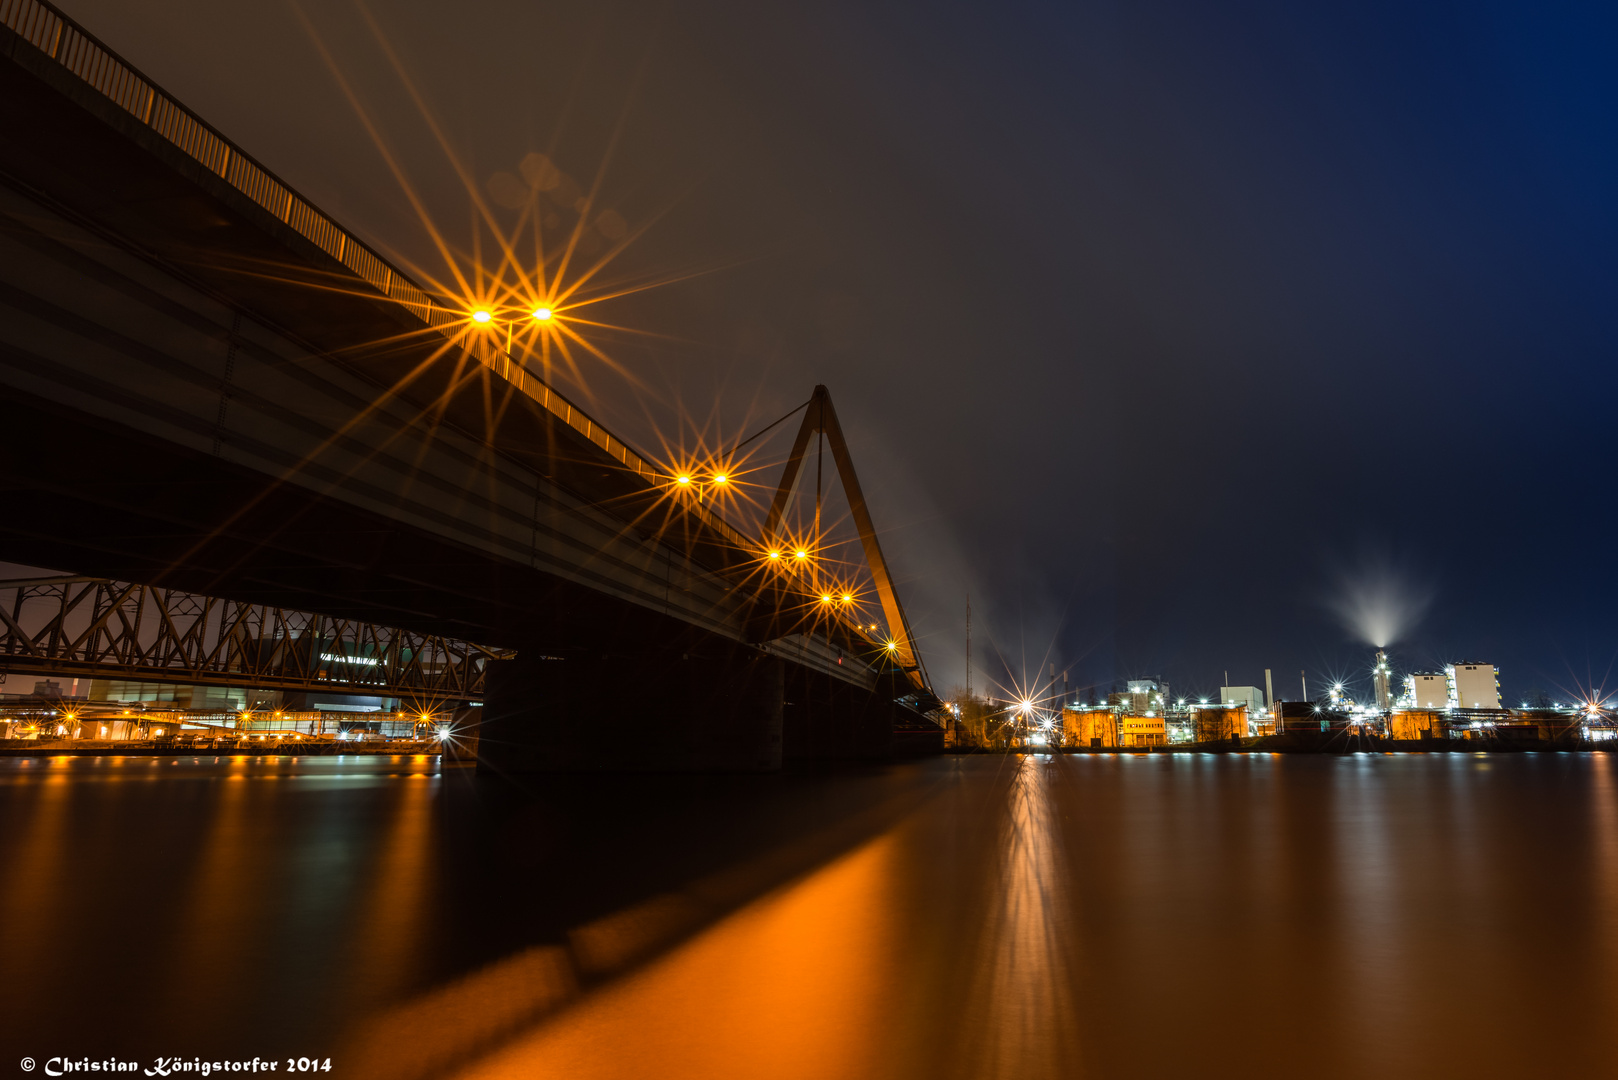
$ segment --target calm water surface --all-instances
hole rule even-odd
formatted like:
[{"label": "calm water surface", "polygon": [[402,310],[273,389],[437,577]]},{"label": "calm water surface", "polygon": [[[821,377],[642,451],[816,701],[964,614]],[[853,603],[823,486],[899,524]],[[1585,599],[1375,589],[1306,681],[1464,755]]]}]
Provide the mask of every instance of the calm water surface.
[{"label": "calm water surface", "polygon": [[954,758],[887,767],[761,777],[485,777],[426,758],[0,759],[0,1037],[10,1070],[21,1056],[331,1057],[334,1076],[651,1077],[1618,1076],[1618,755],[1276,757],[1259,755]]}]

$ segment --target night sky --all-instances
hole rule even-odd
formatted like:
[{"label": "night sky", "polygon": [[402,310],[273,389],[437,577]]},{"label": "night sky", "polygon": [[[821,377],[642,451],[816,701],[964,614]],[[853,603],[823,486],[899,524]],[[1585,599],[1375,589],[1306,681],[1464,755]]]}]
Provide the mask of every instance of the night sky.
[{"label": "night sky", "polygon": [[[1056,661],[1079,687],[1159,675],[1186,696],[1275,675],[1280,696],[1298,697],[1298,671],[1369,685],[1369,636],[1387,632],[1398,671],[1467,658],[1497,663],[1507,701],[1617,680],[1610,428],[1618,331],[1614,254],[1618,249],[1618,11],[1609,4],[1231,3],[506,4],[376,2],[369,12],[480,193],[495,200],[529,153],[544,153],[584,191],[602,167],[603,235],[651,226],[612,266],[613,281],[683,280],[599,306],[602,319],[647,333],[603,335],[618,372],[599,364],[575,387],[609,426],[648,451],[689,438],[681,414],[733,440],[786,412],[822,382],[832,391],[938,689],[962,681],[965,594],[972,591],[976,679]],[[334,64],[446,234],[469,236],[469,196],[357,5],[65,0],[65,10],[325,209],[390,255],[436,271],[442,264],[330,64]]]}]

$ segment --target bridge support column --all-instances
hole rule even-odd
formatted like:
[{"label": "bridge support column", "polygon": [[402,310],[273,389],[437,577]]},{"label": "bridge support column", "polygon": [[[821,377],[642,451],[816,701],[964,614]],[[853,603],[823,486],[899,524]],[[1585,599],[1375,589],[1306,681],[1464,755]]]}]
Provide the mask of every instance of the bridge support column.
[{"label": "bridge support column", "polygon": [[783,663],[779,659],[740,647],[723,655],[641,653],[593,658],[546,659],[520,647],[517,659],[491,664],[479,733],[479,769],[500,772],[665,771],[770,771],[780,769],[782,759]]},{"label": "bridge support column", "polygon": [[783,728],[784,756],[787,760],[844,759],[881,759],[942,752],[942,731],[926,724],[895,700],[909,688],[888,677],[881,678],[870,691],[805,667],[793,665],[788,668]]}]

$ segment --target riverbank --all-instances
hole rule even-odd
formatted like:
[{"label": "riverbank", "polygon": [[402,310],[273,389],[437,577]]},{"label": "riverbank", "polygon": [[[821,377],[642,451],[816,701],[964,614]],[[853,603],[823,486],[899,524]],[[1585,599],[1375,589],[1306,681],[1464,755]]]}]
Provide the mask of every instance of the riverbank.
[{"label": "riverbank", "polygon": [[1366,736],[1296,734],[1199,743],[1163,744],[1146,746],[977,748],[973,747],[947,748],[945,753],[959,755],[989,755],[1042,753],[1072,755],[1131,754],[1135,755],[1263,753],[1292,754],[1397,753],[1442,753],[1465,754],[1490,753],[1595,753],[1618,752],[1615,742],[1580,740],[1467,739],[1399,740]]},{"label": "riverbank", "polygon": [[0,757],[215,757],[223,755],[278,756],[376,756],[442,754],[443,746],[436,740],[401,742],[374,742],[329,740],[256,742],[216,740],[207,745],[194,744],[184,745],[147,742],[122,742],[11,740],[0,740]]}]

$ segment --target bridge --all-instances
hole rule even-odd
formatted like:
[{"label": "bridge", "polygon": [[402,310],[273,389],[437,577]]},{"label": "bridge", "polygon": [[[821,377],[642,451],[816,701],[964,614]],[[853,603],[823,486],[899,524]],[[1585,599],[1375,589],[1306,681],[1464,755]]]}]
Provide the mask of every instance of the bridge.
[{"label": "bridge", "polygon": [[117,679],[293,692],[313,691],[400,697],[424,703],[457,704],[482,700],[490,662],[514,659],[513,652],[404,629],[106,579],[66,576],[0,581],[0,668],[10,673]]},{"label": "bridge", "polygon": [[[84,575],[389,627],[511,651],[487,667],[480,756],[489,769],[693,768],[771,769],[794,757],[875,756],[941,746],[937,707],[827,391],[815,388],[763,533],[752,536],[728,522],[679,466],[640,455],[526,366],[465,302],[423,288],[50,4],[35,0],[0,3],[0,366],[6,438],[0,446],[0,558]],[[829,587],[816,551],[784,552],[782,510],[795,495],[809,443],[830,445],[881,612],[880,624]]]}]

